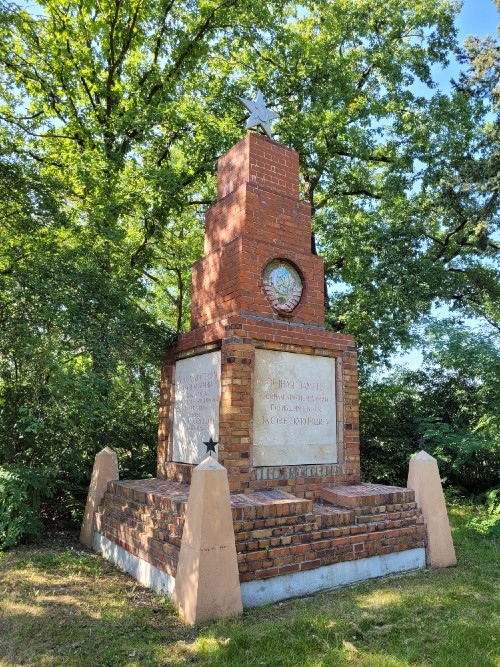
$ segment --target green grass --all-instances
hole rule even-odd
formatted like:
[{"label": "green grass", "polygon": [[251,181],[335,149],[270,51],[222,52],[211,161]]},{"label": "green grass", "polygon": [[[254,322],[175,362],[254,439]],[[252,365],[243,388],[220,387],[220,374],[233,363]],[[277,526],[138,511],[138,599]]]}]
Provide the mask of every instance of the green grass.
[{"label": "green grass", "polygon": [[139,586],[132,579],[66,537],[48,539],[41,545],[16,549],[0,556],[0,666],[75,667],[156,667],[161,665],[284,666],[330,666],[397,667],[433,665],[440,667],[498,667],[500,663],[500,542],[466,528],[470,516],[464,508],[450,511],[459,567],[440,570],[429,570],[383,579],[246,612],[238,617],[191,628],[182,623],[169,601]]}]

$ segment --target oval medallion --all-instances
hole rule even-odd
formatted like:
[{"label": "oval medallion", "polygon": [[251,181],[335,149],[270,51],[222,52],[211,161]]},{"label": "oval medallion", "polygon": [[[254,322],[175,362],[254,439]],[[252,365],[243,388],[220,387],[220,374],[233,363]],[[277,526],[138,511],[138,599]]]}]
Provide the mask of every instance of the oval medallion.
[{"label": "oval medallion", "polygon": [[303,289],[302,281],[298,272],[290,263],[283,260],[273,260],[264,268],[264,288],[266,295],[274,308],[283,313],[290,313],[297,305],[300,301]]}]

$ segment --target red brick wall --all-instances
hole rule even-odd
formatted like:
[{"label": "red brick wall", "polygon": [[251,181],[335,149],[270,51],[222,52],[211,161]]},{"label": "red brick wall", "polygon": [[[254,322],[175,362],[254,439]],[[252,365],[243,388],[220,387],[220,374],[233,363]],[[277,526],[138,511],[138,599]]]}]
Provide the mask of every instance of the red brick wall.
[{"label": "red brick wall", "polygon": [[299,156],[296,151],[264,136],[256,133],[250,133],[243,138],[227,153],[218,160],[218,186],[217,197],[219,201],[236,190],[241,184],[248,182],[263,186],[273,191],[295,199],[299,198]]},{"label": "red brick wall", "polygon": [[[165,355],[162,375],[158,462],[158,477],[190,481],[191,465],[172,462],[172,401],[171,370],[177,359],[217,349],[221,350],[221,398],[219,418],[219,460],[227,468],[231,490],[248,492],[279,488],[307,498],[314,498],[322,484],[329,483],[359,483],[359,444],[358,399],[355,343],[352,337],[329,332],[324,329],[323,259],[311,253],[311,219],[309,206],[299,200],[299,160],[296,152],[261,135],[253,133],[246,136],[219,160],[218,201],[206,214],[205,256],[193,266],[192,329],[181,337],[176,348]],[[320,466],[253,467],[252,454],[253,373],[256,347],[312,355],[331,356],[337,358],[337,377],[338,463]],[[303,279],[304,288],[300,302],[290,314],[284,315],[273,308],[263,290],[263,269],[272,259],[285,259],[295,264]]]},{"label": "red brick wall", "polygon": [[[173,394],[168,383],[170,369],[175,360],[188,356],[205,353],[213,349],[221,349],[221,400],[219,418],[219,440],[218,453],[219,461],[227,468],[231,492],[250,492],[277,488],[308,498],[316,497],[321,487],[329,483],[346,484],[358,483],[360,479],[359,448],[359,415],[356,354],[353,338],[319,329],[242,317],[236,317],[199,330],[194,330],[182,336],[177,347],[165,356],[163,380],[166,388],[162,395],[159,436],[158,477],[189,481],[192,465],[171,462],[172,403]],[[270,467],[253,468],[252,462],[253,410],[253,381],[255,348],[278,350],[313,355],[330,356],[337,359],[337,437],[338,463],[326,465]]]},{"label": "red brick wall", "polygon": [[[206,213],[205,256],[193,266],[193,278],[191,318],[191,328],[204,326],[224,317],[236,314],[250,314],[324,327],[323,259],[311,253],[311,217],[309,205],[299,199],[299,172],[298,153],[284,146],[255,133],[246,136],[219,161],[219,181],[218,202]],[[291,314],[284,316],[275,311],[263,291],[263,269],[272,259],[286,259],[296,265],[303,277],[304,291],[300,303]]]}]

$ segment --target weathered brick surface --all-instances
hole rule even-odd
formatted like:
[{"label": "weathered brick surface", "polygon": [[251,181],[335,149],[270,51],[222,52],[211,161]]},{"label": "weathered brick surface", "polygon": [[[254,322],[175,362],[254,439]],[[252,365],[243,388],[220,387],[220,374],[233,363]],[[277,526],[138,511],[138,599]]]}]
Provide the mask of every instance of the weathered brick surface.
[{"label": "weathered brick surface", "polygon": [[[425,546],[426,535],[424,522],[415,502],[399,502],[381,506],[365,505],[353,510],[337,507],[323,501],[316,503],[279,490],[269,492],[246,494],[231,494],[231,500],[236,544],[241,582],[265,578],[316,568],[333,563],[363,558]],[[175,576],[189,489],[188,485],[168,480],[154,479],[111,483],[96,516],[96,525],[99,532],[131,553]],[[359,488],[358,497],[363,499],[363,489]]]},{"label": "weathered brick surface", "polygon": [[[360,482],[359,452],[358,393],[355,342],[351,336],[332,333],[324,329],[323,260],[311,252],[311,219],[309,206],[299,200],[299,165],[297,152],[254,132],[248,135],[219,160],[218,200],[206,215],[205,256],[193,266],[192,329],[181,336],[176,347],[165,354],[162,366],[157,476],[190,483],[192,466],[173,461],[172,427],[174,394],[172,377],[176,362],[180,359],[217,350],[221,350],[221,396],[219,414],[218,459],[228,470],[230,489],[235,492],[267,491],[277,489],[310,499],[317,497],[322,486],[334,484],[355,484]],[[337,462],[320,466],[275,466],[254,468],[252,456],[253,428],[253,391],[255,356],[257,348],[317,356],[329,356],[336,359],[337,388]],[[263,271],[268,262],[278,257],[294,263],[303,279],[304,289],[299,305],[287,315],[278,312],[268,300],[263,287]]]},{"label": "weathered brick surface", "polygon": [[363,485],[339,486],[323,488],[320,491],[320,497],[326,501],[343,507],[356,508],[362,508],[368,506],[390,505],[396,503],[414,502],[415,498],[415,492],[411,489],[375,484],[361,484]]}]

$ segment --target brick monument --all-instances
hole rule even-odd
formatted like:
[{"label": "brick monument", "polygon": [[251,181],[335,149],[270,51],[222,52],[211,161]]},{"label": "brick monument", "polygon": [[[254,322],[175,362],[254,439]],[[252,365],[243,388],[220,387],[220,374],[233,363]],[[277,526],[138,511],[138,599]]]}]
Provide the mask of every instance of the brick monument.
[{"label": "brick monument", "polygon": [[[296,152],[257,133],[250,133],[218,161],[218,200],[206,215],[205,256],[193,266],[191,331],[181,336],[177,347],[165,354],[162,370],[158,476],[189,482],[192,465],[200,462],[206,454],[203,442],[211,436],[218,441],[218,461],[227,468],[231,491],[244,492],[278,489],[313,499],[325,484],[359,483],[359,445],[356,352],[353,337],[324,330],[323,258],[311,253],[311,207],[299,199],[299,160]],[[285,281],[281,294],[273,289],[272,280]],[[292,303],[287,305],[287,280]]]},{"label": "brick monument", "polygon": [[425,526],[410,489],[360,484],[358,398],[355,342],[352,336],[333,333],[324,329],[323,259],[311,252],[311,208],[299,198],[299,156],[295,151],[258,133],[249,133],[218,161],[218,200],[206,214],[204,257],[194,264],[192,278],[191,331],[181,335],[177,345],[165,353],[162,366],[157,479],[111,482],[96,518],[95,547],[151,587],[172,592],[192,471],[206,456],[205,442],[217,442],[217,461],[227,468],[243,604],[252,606],[387,573],[422,567],[425,563]]}]

